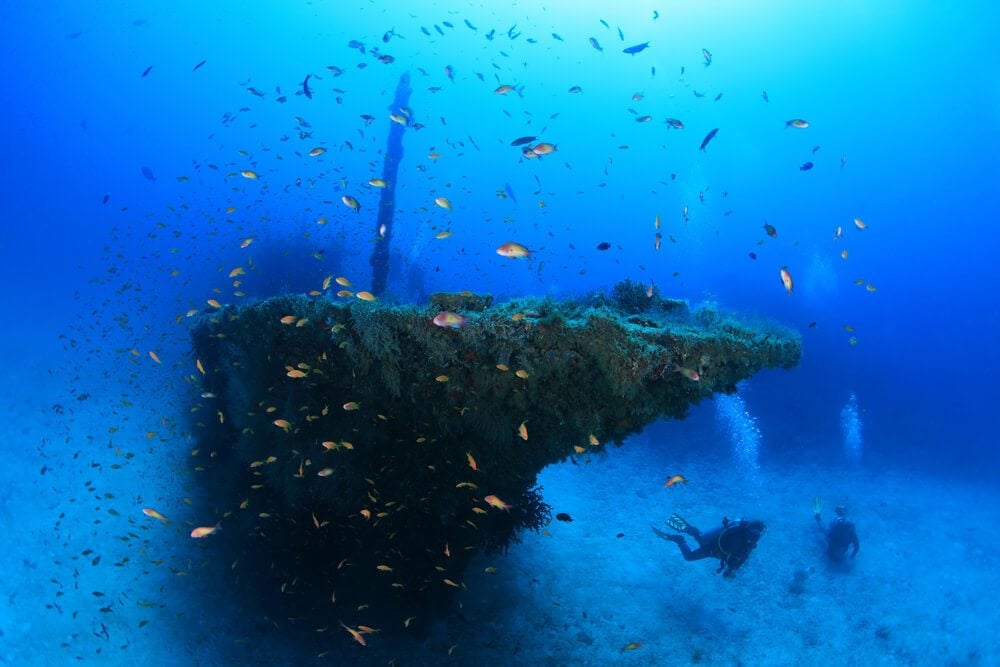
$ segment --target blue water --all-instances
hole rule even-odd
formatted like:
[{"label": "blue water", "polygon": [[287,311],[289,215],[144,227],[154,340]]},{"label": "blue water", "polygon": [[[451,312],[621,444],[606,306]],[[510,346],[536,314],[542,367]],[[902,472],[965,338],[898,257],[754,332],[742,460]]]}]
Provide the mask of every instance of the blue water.
[{"label": "blue water", "polygon": [[[173,664],[274,663],[301,650],[302,664],[321,653],[402,664],[661,664],[682,654],[681,662],[793,664],[820,650],[825,664],[996,664],[1000,651],[988,632],[1000,619],[975,596],[996,583],[995,533],[980,529],[996,496],[999,313],[994,264],[1000,245],[996,216],[1000,107],[995,36],[1000,10],[990,2],[732,2],[545,3],[539,4],[316,2],[263,3],[6,3],[0,11],[2,119],[0,170],[4,414],[0,520],[13,541],[0,624],[0,663],[66,664],[76,660]],[[404,71],[411,75],[411,126],[404,131],[387,302],[423,302],[430,292],[472,290],[497,297],[589,295],[629,277],[673,297],[783,323],[803,334],[803,362],[791,371],[764,371],[680,422],[660,423],[585,470],[551,469],[542,476],[547,498],[577,518],[512,548],[509,579],[482,581],[424,640],[387,639],[368,656],[333,622],[324,646],[267,629],[221,581],[227,568],[177,530],[141,546],[127,534],[151,529],[136,507],[154,500],[184,523],[197,487],[191,470],[189,309],[316,289],[326,276],[347,275],[359,290],[370,284],[378,190],[367,183],[380,175],[394,89]],[[742,580],[722,582],[705,563],[688,563],[646,529],[676,511],[707,526],[725,515],[768,514],[770,528]],[[808,506],[816,495],[826,498],[825,521],[836,504],[848,503],[863,536],[854,568],[827,567]],[[908,604],[881,614],[884,626],[832,622],[903,596]],[[554,153],[528,161],[510,142],[525,135],[557,145]],[[780,637],[765,641],[766,609],[788,611]],[[508,260],[494,251],[511,240],[534,250],[532,260]],[[805,593],[786,600],[795,569],[808,573]],[[662,480],[683,468],[688,486],[664,490]],[[622,555],[616,533],[643,534]],[[795,280],[789,295],[778,276],[784,266]],[[344,194],[359,200],[358,214],[341,203]],[[650,47],[631,56],[621,50],[648,41]],[[931,650],[919,639],[941,632]],[[657,215],[663,244],[654,249]]]}]

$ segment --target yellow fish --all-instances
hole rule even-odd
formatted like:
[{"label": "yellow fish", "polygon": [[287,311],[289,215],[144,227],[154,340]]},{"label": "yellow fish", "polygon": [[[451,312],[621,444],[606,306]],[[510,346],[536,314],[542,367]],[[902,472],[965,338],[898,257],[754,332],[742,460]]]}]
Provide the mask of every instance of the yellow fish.
[{"label": "yellow fish", "polygon": [[142,511],[146,516],[157,519],[158,520],[165,525],[169,525],[169,520],[163,514],[156,510],[151,508],[143,508]]},{"label": "yellow fish", "polygon": [[512,506],[503,502],[502,500],[495,495],[487,495],[484,499],[490,506],[507,511],[509,511]]},{"label": "yellow fish", "polygon": [[190,534],[191,537],[197,539],[206,537],[215,533],[221,530],[221,523],[218,523],[213,526],[207,527],[196,527]]},{"label": "yellow fish", "polygon": [[355,211],[356,213],[360,213],[360,204],[357,199],[349,195],[343,195],[341,199],[344,204],[348,207]]}]

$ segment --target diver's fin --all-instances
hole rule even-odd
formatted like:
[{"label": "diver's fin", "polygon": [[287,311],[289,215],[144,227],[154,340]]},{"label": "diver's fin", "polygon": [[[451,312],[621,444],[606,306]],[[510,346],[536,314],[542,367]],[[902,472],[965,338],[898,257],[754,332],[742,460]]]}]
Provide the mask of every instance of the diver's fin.
[{"label": "diver's fin", "polygon": [[813,500],[813,511],[814,515],[818,515],[821,513],[823,504],[822,503],[822,497],[816,496]]},{"label": "diver's fin", "polygon": [[679,532],[687,532],[689,528],[689,524],[681,517],[678,514],[674,513],[666,522],[669,527]]}]

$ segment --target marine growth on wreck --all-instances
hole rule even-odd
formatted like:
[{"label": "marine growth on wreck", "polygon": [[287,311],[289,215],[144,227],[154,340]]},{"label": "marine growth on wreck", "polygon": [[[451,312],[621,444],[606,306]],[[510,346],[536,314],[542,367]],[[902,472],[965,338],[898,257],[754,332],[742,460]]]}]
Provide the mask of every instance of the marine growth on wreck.
[{"label": "marine growth on wreck", "polygon": [[[199,368],[197,420],[201,440],[196,463],[206,498],[224,529],[238,581],[273,599],[288,616],[396,629],[424,624],[430,610],[443,608],[463,582],[463,571],[476,553],[506,551],[522,529],[540,530],[551,518],[535,476],[547,465],[573,457],[588,457],[663,418],[683,418],[689,406],[716,392],[733,392],[737,383],[765,367],[793,368],[802,353],[797,334],[768,325],[751,326],[707,310],[691,312],[685,303],[646,295],[644,287],[626,280],[606,295],[573,301],[529,298],[494,304],[491,297],[467,293],[433,295],[430,306],[392,305],[358,300],[345,304],[299,296],[281,296],[243,307],[228,306],[201,321],[192,332]],[[462,315],[449,326],[435,325],[435,316],[446,311]]]}]

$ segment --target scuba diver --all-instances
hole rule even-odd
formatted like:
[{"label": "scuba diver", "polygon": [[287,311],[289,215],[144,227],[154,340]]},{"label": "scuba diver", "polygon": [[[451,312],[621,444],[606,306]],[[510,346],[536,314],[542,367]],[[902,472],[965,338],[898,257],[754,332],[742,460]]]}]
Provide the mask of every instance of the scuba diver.
[{"label": "scuba diver", "polygon": [[764,522],[757,520],[731,519],[723,518],[721,527],[704,533],[689,524],[677,514],[673,514],[666,522],[669,527],[679,532],[692,536],[698,542],[698,548],[694,550],[690,549],[684,537],[665,533],[652,526],[653,532],[660,537],[677,544],[686,561],[690,561],[708,558],[717,558],[721,561],[717,572],[722,572],[725,577],[734,577],[736,572],[746,561],[766,529]]},{"label": "scuba diver", "polygon": [[836,518],[830,521],[828,528],[824,531],[821,517],[822,505],[822,498],[816,497],[813,504],[814,517],[819,528],[825,535],[827,543],[827,556],[836,563],[843,563],[849,547],[853,547],[849,558],[854,559],[859,549],[859,541],[854,524],[846,520],[847,507],[842,505],[835,507]]}]

